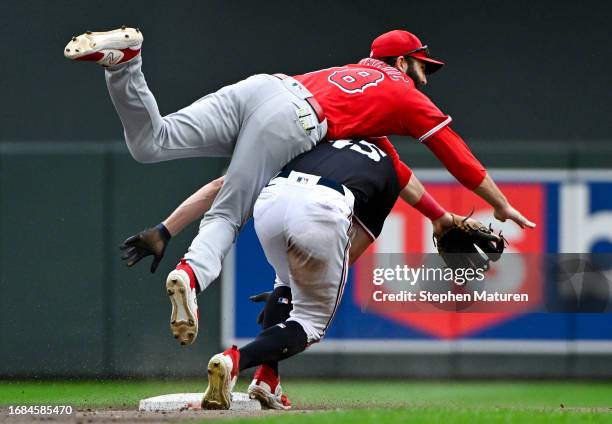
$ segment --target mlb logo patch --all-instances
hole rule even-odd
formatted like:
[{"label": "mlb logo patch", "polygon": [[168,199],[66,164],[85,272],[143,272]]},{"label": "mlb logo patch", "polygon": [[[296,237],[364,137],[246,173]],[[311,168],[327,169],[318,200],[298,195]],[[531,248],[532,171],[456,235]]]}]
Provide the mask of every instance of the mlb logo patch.
[{"label": "mlb logo patch", "polygon": [[287,298],[279,297],[277,301],[277,303],[285,304],[289,304],[289,300]]},{"label": "mlb logo patch", "polygon": [[307,177],[298,176],[296,180],[299,184],[300,183],[308,184],[309,180]]}]

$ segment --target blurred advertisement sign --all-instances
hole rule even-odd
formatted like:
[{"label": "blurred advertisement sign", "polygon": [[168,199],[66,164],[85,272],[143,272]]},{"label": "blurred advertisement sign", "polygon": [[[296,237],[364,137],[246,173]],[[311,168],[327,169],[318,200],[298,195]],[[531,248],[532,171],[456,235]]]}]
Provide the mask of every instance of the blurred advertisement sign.
[{"label": "blurred advertisement sign", "polygon": [[[316,352],[460,352],[589,353],[612,352],[612,314],[608,314],[610,291],[612,248],[612,171],[491,171],[512,204],[538,225],[535,230],[522,231],[515,224],[494,222],[492,209],[477,196],[450,180],[445,171],[416,171],[432,195],[448,210],[465,215],[470,214],[481,222],[490,223],[508,239],[509,246],[501,260],[495,263],[483,281],[469,282],[463,286],[447,282],[429,282],[423,287],[433,295],[485,291],[504,294],[528,294],[529,301],[481,300],[453,300],[440,303],[430,298],[413,304],[373,302],[373,270],[378,267],[388,269],[430,267],[441,267],[432,242],[430,222],[405,203],[398,202],[387,220],[382,234],[352,269],[341,306],[323,342],[309,350]],[[272,289],[275,274],[266,261],[250,222],[243,231],[234,249],[226,261],[223,277],[223,340],[225,344],[241,343],[256,336],[260,329],[254,321],[262,305],[249,302],[248,296]],[[401,292],[403,283],[396,280],[391,284],[382,284],[387,294]]]}]

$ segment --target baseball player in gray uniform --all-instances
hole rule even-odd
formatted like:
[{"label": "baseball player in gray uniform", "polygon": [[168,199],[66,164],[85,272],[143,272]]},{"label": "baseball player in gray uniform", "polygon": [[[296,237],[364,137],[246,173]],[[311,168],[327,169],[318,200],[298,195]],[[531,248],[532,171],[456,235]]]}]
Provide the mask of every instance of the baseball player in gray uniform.
[{"label": "baseball player in gray uniform", "polygon": [[[255,75],[203,97],[192,104],[165,117],[161,116],[155,99],[148,87],[142,69],[142,58],[140,54],[143,36],[139,29],[123,27],[109,32],[87,32],[71,39],[65,47],[64,54],[68,59],[80,61],[94,61],[104,66],[107,86],[113,103],[123,125],[125,141],[132,156],[139,162],[148,163],[191,157],[232,156],[223,186],[214,203],[201,222],[200,228],[185,257],[195,274],[200,290],[204,290],[220,273],[222,259],[228,251],[242,225],[251,214],[253,205],[262,187],[292,158],[313,148],[326,134],[327,125],[320,108],[311,93],[300,83],[292,78],[281,79],[271,75]],[[187,325],[173,330],[182,336],[198,331]],[[183,289],[189,290],[188,282],[178,281]],[[194,340],[187,339],[186,345]]]}]

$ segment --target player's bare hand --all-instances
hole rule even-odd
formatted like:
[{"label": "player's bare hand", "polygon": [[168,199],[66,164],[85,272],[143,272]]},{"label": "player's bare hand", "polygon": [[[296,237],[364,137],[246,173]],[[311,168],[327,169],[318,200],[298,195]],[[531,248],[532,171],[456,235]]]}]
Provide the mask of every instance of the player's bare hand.
[{"label": "player's bare hand", "polygon": [[[441,217],[433,221],[432,221],[434,236],[439,237],[449,229],[453,226],[453,215],[446,211]],[[454,215],[459,218],[463,219],[465,218],[458,215]]]},{"label": "player's bare hand", "polygon": [[530,221],[526,218],[517,210],[509,204],[494,211],[494,217],[498,220],[504,222],[509,219],[513,221],[522,228],[535,228],[536,224]]},{"label": "player's bare hand", "polygon": [[171,237],[170,234],[163,224],[160,224],[155,227],[146,229],[126,239],[119,248],[123,251],[121,259],[125,261],[129,268],[139,262],[143,258],[151,255],[155,257],[150,268],[151,273],[155,272],[165,252],[167,246]]},{"label": "player's bare hand", "polygon": [[[467,226],[474,228],[484,227],[484,225],[478,221],[468,216],[464,216],[452,213],[447,212],[436,220],[432,221],[434,235],[438,238],[447,231],[455,226],[460,222],[464,223]],[[491,241],[497,241],[501,238],[495,233],[491,232],[489,236],[491,239]]]}]

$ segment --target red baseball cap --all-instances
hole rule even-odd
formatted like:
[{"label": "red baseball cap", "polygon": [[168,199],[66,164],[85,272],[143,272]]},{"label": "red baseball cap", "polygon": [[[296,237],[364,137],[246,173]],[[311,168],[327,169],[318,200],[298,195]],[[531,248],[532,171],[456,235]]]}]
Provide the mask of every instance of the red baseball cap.
[{"label": "red baseball cap", "polygon": [[370,57],[379,59],[387,57],[406,56],[413,57],[425,63],[426,67],[425,73],[430,74],[441,68],[444,64],[444,62],[434,59],[429,56],[429,50],[427,46],[422,44],[418,37],[408,31],[398,30],[392,30],[377,37],[372,43]]}]

